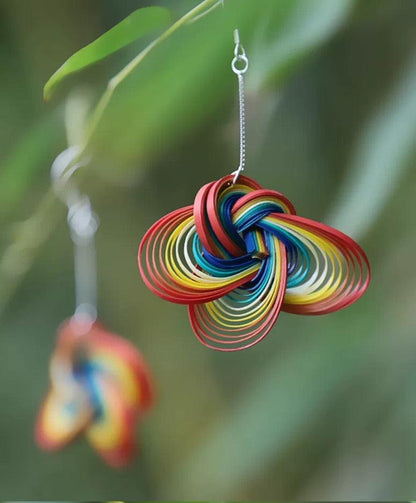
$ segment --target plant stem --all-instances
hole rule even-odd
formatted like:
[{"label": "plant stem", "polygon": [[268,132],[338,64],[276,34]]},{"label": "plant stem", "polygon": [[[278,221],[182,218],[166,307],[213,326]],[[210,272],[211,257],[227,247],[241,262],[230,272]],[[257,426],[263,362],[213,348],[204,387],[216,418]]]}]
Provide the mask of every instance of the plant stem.
[{"label": "plant stem", "polygon": [[180,28],[202,14],[205,11],[221,5],[218,0],[204,0],[174,23],[157,38],[153,41],[134,58],[118,73],[109,81],[106,89],[91,115],[90,121],[87,129],[85,141],[75,162],[84,154],[90,142],[91,138],[96,130],[112,97],[115,90],[134,70],[152,50],[171,36]]},{"label": "plant stem", "polygon": [[[18,226],[15,239],[5,250],[0,260],[0,314],[15,291],[20,280],[29,269],[35,258],[37,249],[45,242],[57,222],[57,217],[60,213],[57,207],[55,208],[56,199],[53,191],[49,190],[43,197],[37,209],[31,217]],[[220,5],[222,1],[214,0],[204,0],[174,23],[164,32],[144,49],[119,72],[109,82],[105,91],[98,102],[90,117],[84,141],[77,156],[73,160],[72,164],[68,166],[67,171],[84,156],[90,144],[91,139],[97,128],[112,97],[115,90],[133,71],[154,48],[166,40],[180,28],[198,17]]]}]

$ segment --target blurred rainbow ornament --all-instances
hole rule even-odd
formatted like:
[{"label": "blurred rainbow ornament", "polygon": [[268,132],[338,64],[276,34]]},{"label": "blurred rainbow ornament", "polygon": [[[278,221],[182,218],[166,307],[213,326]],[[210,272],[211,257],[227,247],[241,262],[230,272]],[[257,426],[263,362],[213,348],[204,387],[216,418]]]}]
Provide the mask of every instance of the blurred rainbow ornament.
[{"label": "blurred rainbow ornament", "polygon": [[153,397],[150,375],[147,366],[138,350],[130,343],[122,338],[109,332],[97,323],[82,322],[73,318],[65,322],[60,328],[57,344],[50,363],[50,390],[40,410],[35,429],[35,438],[38,445],[45,450],[59,450],[83,432],[91,444],[108,464],[114,467],[121,467],[130,461],[135,451],[135,428],[139,417],[151,406]]},{"label": "blurred rainbow ornament", "polygon": [[50,389],[39,413],[35,429],[35,440],[40,447],[46,450],[58,450],[82,433],[108,464],[115,467],[123,466],[131,460],[135,450],[135,428],[139,417],[151,406],[153,398],[151,379],[147,366],[138,350],[126,340],[109,332],[97,322],[97,280],[95,244],[95,236],[98,226],[98,219],[93,211],[88,196],[80,193],[70,180],[71,175],[83,164],[77,161],[79,150],[71,146],[59,155],[53,163],[51,172],[53,185],[58,195],[68,207],[68,222],[74,247],[76,306],[74,315],[60,326],[57,344],[50,363]]},{"label": "blurred rainbow ornament", "polygon": [[245,118],[243,76],[248,67],[248,59],[235,31],[236,47],[232,67],[238,78],[240,102],[240,166],[234,173],[202,187],[196,195],[194,204],[174,211],[159,220],[146,232],[139,246],[138,262],[141,275],[148,288],[161,298],[176,303],[188,305],[190,322],[196,336],[205,346],[222,351],[234,351],[249,348],[264,338],[274,326],[281,310],[297,314],[314,315],[331,313],[350,305],[363,295],[370,281],[370,267],[366,255],[357,243],[341,232],[326,225],[297,215],[293,204],[279,192],[264,189],[252,179],[241,174],[245,166]]}]

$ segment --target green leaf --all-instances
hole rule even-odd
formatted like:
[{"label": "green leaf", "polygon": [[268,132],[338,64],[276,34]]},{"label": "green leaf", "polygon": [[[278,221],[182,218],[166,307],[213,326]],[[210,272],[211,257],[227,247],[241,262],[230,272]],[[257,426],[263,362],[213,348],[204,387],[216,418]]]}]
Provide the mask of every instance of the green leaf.
[{"label": "green leaf", "polygon": [[49,100],[58,84],[69,75],[79,71],[101,60],[135,41],[139,38],[147,35],[153,31],[163,27],[170,21],[170,13],[166,8],[158,7],[146,7],[135,11],[108,31],[95,40],[72,55],[51,77],[47,82],[44,88],[44,96],[45,100]]}]

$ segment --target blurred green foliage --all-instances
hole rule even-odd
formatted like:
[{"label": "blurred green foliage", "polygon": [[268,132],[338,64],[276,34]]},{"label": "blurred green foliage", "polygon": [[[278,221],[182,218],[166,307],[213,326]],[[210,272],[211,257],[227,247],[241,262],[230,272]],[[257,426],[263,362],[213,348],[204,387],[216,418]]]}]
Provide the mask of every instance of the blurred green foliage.
[{"label": "blurred green foliage", "polygon": [[[82,118],[99,103],[109,81],[155,38],[137,41],[96,65],[67,79],[46,106],[41,99],[44,83],[67,58],[147,2],[106,0],[27,0],[2,0],[0,7],[0,111],[0,246],[1,355],[0,480],[3,492],[10,499],[241,499],[391,499],[410,499],[416,490],[416,317],[414,311],[416,274],[411,265],[416,245],[414,142],[416,136],[415,3],[411,0],[231,0],[191,24],[184,24],[153,49],[116,88],[87,141],[92,160],[78,179],[91,197],[102,224],[97,237],[101,320],[111,328],[135,342],[151,363],[158,383],[158,406],[141,424],[141,456],[124,472],[110,471],[82,440],[53,455],[37,451],[32,436],[34,417],[47,385],[47,367],[57,325],[73,310],[72,247],[65,224],[65,211],[49,190],[49,167],[54,157],[69,143],[86,141]],[[370,257],[374,276],[370,289],[358,304],[331,316],[313,318],[282,315],[272,333],[254,349],[233,356],[209,352],[194,340],[184,309],[154,298],[139,280],[135,258],[140,237],[151,223],[168,211],[191,202],[199,186],[236,168],[238,153],[238,125],[235,78],[230,69],[233,48],[232,31],[237,26],[251,62],[247,77],[248,173],[265,186],[284,192],[295,204],[299,213],[333,224],[359,238]],[[196,1],[157,2],[170,10],[173,23],[195,6]]]},{"label": "blurred green foliage", "polygon": [[115,26],[68,58],[63,64],[50,78],[45,85],[44,90],[44,97],[46,101],[49,100],[56,86],[66,77],[100,61],[135,41],[162,27],[168,23],[169,19],[169,10],[159,7],[148,7],[146,8],[138,9],[128,16]]}]

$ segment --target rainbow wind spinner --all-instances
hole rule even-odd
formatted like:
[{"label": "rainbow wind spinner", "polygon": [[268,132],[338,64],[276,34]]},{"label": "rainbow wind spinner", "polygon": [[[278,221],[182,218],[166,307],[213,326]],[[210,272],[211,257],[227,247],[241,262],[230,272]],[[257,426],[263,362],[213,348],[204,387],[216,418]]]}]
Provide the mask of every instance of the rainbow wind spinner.
[{"label": "rainbow wind spinner", "polygon": [[173,211],[159,220],[147,231],[140,244],[138,260],[141,276],[150,290],[161,298],[175,303],[188,305],[190,322],[196,336],[205,346],[222,351],[233,351],[248,348],[262,340],[272,329],[281,310],[297,314],[314,315],[330,313],[347,307],[363,295],[370,281],[370,267],[367,257],[359,245],[345,234],[324,224],[296,215],[295,208],[285,196],[276,191],[264,189],[250,177],[229,175],[200,188],[193,205]]},{"label": "rainbow wind spinner", "polygon": [[56,450],[63,447],[83,432],[90,443],[108,464],[114,467],[121,467],[130,461],[135,451],[135,430],[138,419],[152,405],[152,391],[151,380],[147,366],[138,350],[126,340],[109,332],[97,323],[90,324],[85,332],[80,323],[72,318],[61,326],[56,348],[52,356],[50,366],[50,389],[39,413],[35,429],[35,438],[38,445],[45,450]]}]

